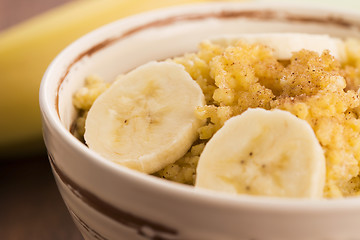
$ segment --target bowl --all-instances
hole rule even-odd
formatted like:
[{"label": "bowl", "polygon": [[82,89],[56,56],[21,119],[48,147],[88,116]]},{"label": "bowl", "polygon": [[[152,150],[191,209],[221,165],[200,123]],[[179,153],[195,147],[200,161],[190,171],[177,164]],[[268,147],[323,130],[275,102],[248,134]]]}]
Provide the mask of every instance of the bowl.
[{"label": "bowl", "polygon": [[182,6],[158,10],[129,17],[104,26],[77,40],[60,53],[47,69],[42,81],[40,91],[40,102],[43,124],[43,134],[54,176],[63,199],[75,223],[83,235],[85,239],[149,239],[264,240],[286,240],[359,239],[360,233],[360,199],[355,197],[343,199],[321,200],[282,199],[241,195],[237,196],[216,193],[164,180],[125,168],[106,159],[88,148],[71,134],[72,124],[77,114],[72,104],[72,95],[83,85],[86,75],[95,74],[108,81],[112,81],[119,73],[123,73],[152,60],[161,60],[196,50],[197,44],[203,39],[218,35],[244,33],[291,32],[322,33],[337,37],[360,37],[360,14],[349,11],[303,5],[264,3],[212,3]]}]

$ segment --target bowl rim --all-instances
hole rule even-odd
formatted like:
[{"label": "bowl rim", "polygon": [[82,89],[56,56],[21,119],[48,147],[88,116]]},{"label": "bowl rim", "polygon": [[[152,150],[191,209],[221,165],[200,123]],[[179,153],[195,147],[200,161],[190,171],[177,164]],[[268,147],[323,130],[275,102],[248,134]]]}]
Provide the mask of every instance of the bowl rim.
[{"label": "bowl rim", "polygon": [[[141,184],[147,187],[151,187],[155,191],[173,195],[192,201],[228,208],[246,207],[248,209],[287,212],[290,210],[293,212],[314,212],[351,210],[355,207],[360,209],[360,197],[349,197],[338,199],[299,199],[279,198],[259,196],[235,195],[217,192],[205,189],[198,189],[194,187],[165,180],[126,168],[106,159],[87,147],[73,136],[63,125],[54,106],[54,102],[57,92],[54,94],[51,83],[59,80],[52,77],[56,68],[63,61],[67,62],[68,66],[72,61],[65,61],[69,52],[76,50],[78,45],[91,39],[121,24],[131,23],[139,19],[158,19],[158,16],[177,14],[191,10],[192,11],[209,9],[239,7],[239,6],[256,10],[263,9],[285,9],[296,6],[297,10],[323,11],[329,14],[333,13],[344,16],[349,19],[353,16],[357,16],[358,20],[358,26],[360,26],[360,13],[350,9],[337,9],[333,7],[325,6],[309,6],[309,4],[300,3],[248,2],[223,2],[219,3],[210,2],[206,3],[189,4],[158,9],[130,16],[105,25],[87,34],[73,42],[60,52],[50,64],[45,72],[41,82],[39,94],[39,99],[42,117],[48,122],[50,126],[63,141],[65,141],[86,158],[97,166],[103,171],[108,171],[113,173],[122,175],[130,181],[136,184]],[[58,89],[62,83],[58,82]]]}]

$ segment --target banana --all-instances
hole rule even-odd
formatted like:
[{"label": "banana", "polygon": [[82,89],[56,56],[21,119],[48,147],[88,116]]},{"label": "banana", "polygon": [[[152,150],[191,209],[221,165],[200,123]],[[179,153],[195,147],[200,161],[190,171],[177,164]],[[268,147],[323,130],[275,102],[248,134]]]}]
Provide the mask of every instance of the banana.
[{"label": "banana", "polygon": [[0,158],[17,157],[21,155],[37,154],[45,151],[42,140],[40,110],[38,106],[38,92],[41,78],[53,58],[64,48],[73,41],[90,31],[105,24],[126,16],[153,9],[175,5],[199,2],[204,2],[208,0],[121,0],[79,0],[70,2],[64,5],[44,13],[10,28],[0,32],[0,119]]},{"label": "banana", "polygon": [[151,62],[141,66],[117,79],[110,88],[97,98],[88,113],[85,125],[85,140],[89,147],[104,157],[132,169],[147,173],[152,173],[159,170],[169,164],[174,162],[184,155],[198,136],[197,129],[204,123],[195,117],[195,110],[197,106],[202,106],[206,103],[201,89],[186,71],[182,65],[171,62]]},{"label": "banana", "polygon": [[325,159],[323,151],[311,127],[307,122],[296,117],[287,111],[277,110],[270,111],[257,108],[249,109],[242,114],[229,119],[225,124],[212,138],[207,144],[200,158],[197,169],[197,174],[195,186],[199,188],[204,188],[236,194],[244,194],[296,198],[321,198],[325,181]]},{"label": "banana", "polygon": [[345,59],[345,49],[343,41],[337,38],[333,38],[327,35],[323,35],[300,33],[264,33],[262,34],[249,34],[227,35],[223,36],[215,37],[208,39],[211,42],[222,46],[226,46],[233,45],[240,40],[250,44],[255,43],[260,43],[268,46],[273,49],[274,56],[278,59],[283,60],[289,60],[291,57],[293,52],[299,51],[303,49],[314,51],[320,54],[325,50],[329,50],[332,55],[336,58],[340,60]]}]

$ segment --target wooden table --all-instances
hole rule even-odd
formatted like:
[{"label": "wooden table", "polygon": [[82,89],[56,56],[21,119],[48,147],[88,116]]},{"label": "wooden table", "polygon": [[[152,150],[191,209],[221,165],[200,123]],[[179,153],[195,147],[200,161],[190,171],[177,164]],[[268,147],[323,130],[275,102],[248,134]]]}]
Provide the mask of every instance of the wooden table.
[{"label": "wooden table", "polygon": [[5,240],[79,240],[82,238],[79,232],[76,228],[64,204],[57,188],[46,155],[24,159],[18,159],[0,163],[0,239]]},{"label": "wooden table", "polygon": [[[45,151],[37,156],[29,156],[18,159],[0,159],[0,240],[79,240],[83,239],[79,232],[76,228],[63,202],[55,183]],[[71,0],[0,0],[0,30],[3,30],[19,22],[51,8]]]}]

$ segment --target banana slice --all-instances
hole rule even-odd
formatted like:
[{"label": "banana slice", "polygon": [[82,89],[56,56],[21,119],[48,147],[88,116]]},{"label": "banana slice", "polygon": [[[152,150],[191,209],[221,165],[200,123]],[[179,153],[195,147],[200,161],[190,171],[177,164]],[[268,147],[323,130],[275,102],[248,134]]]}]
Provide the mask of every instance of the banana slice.
[{"label": "banana slice", "polygon": [[342,40],[337,38],[333,38],[327,35],[323,35],[300,33],[264,33],[262,34],[247,34],[229,35],[225,35],[220,37],[216,37],[209,39],[212,43],[224,46],[234,45],[237,41],[241,40],[247,43],[258,43],[263,44],[268,46],[274,50],[274,56],[278,59],[283,60],[287,60],[291,58],[293,52],[299,51],[303,49],[314,51],[320,54],[325,50],[329,50],[331,54],[336,58],[340,60],[345,59],[345,48],[344,44]]},{"label": "banana slice", "polygon": [[323,151],[311,127],[307,122],[296,117],[288,112],[280,110],[269,111],[257,108],[248,110],[240,115],[229,119],[207,144],[200,158],[197,169],[196,187],[231,193],[294,198],[321,198],[325,181],[325,159]]},{"label": "banana slice", "polygon": [[197,129],[204,123],[197,119],[194,112],[196,107],[205,104],[204,96],[201,89],[185,70],[183,66],[172,62],[150,62],[117,79],[108,90],[98,97],[87,115],[84,138],[89,147],[108,159],[135,170],[147,173],[152,173],[175,161],[185,154],[197,137]]}]

